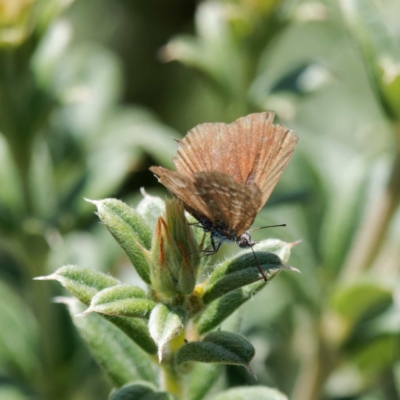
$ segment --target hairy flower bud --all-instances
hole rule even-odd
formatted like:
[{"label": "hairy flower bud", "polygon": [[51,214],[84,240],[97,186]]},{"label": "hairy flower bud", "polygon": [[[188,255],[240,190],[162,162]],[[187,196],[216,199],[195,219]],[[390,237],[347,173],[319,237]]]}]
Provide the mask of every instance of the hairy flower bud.
[{"label": "hairy flower bud", "polygon": [[197,269],[199,262],[198,246],[194,237],[192,230],[185,217],[183,206],[176,198],[171,201],[167,201],[164,215],[158,219],[156,226],[151,253],[151,269],[152,283],[155,289],[165,295],[170,296],[178,294],[191,294],[196,283]]}]

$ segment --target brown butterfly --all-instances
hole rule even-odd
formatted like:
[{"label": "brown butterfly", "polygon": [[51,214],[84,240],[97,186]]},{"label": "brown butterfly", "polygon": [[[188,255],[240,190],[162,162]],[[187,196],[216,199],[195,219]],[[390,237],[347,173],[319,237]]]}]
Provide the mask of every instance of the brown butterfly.
[{"label": "brown butterfly", "polygon": [[[208,254],[216,253],[224,241],[234,241],[242,248],[251,247],[256,243],[251,240],[249,229],[258,213],[270,196],[282,173],[290,160],[298,140],[298,134],[280,125],[273,125],[274,112],[263,112],[240,118],[230,124],[218,123],[204,123],[193,128],[179,143],[179,148],[173,160],[177,170],[177,172],[154,166],[149,169],[156,174],[159,180],[169,191],[183,202],[185,209],[196,219],[205,231],[210,233],[211,249]],[[256,260],[257,266],[262,276],[266,281],[266,276]]]}]

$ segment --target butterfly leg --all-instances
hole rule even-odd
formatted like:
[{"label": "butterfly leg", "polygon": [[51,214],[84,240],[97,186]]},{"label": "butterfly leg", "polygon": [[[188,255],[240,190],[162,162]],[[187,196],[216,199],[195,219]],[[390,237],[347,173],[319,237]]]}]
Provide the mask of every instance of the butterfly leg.
[{"label": "butterfly leg", "polygon": [[[212,251],[211,249],[209,250],[205,249],[204,252],[205,252],[207,256],[212,255],[217,253],[222,244],[222,242],[215,243],[214,237],[212,235],[210,236]],[[209,245],[208,247],[210,247]]]},{"label": "butterfly leg", "polygon": [[215,243],[213,236],[211,236],[211,244],[204,249],[202,250],[197,251],[191,254],[198,253],[203,253],[202,257],[203,256],[210,256],[217,253],[222,244],[222,242]]}]

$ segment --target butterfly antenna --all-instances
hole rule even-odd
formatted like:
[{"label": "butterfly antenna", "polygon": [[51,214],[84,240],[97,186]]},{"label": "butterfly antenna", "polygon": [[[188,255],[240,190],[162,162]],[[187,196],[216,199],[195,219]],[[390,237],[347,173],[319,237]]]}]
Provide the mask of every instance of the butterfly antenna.
[{"label": "butterfly antenna", "polygon": [[267,228],[278,227],[284,227],[287,225],[285,224],[280,224],[278,225],[265,226],[261,227],[252,229],[248,232],[252,232],[254,231],[263,229]]},{"label": "butterfly antenna", "polygon": [[252,246],[250,246],[251,249],[253,253],[255,261],[257,268],[262,276],[265,282],[266,281],[267,283],[267,277],[261,267],[259,263],[255,253]]}]

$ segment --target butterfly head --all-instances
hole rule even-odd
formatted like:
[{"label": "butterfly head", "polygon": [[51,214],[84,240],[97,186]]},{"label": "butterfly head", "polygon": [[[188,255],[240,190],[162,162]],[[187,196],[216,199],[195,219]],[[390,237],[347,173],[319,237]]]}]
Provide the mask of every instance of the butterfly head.
[{"label": "butterfly head", "polygon": [[250,231],[245,231],[244,233],[236,238],[236,243],[237,243],[239,247],[243,248],[252,247],[255,243],[256,242],[252,242],[250,233],[248,232]]}]

